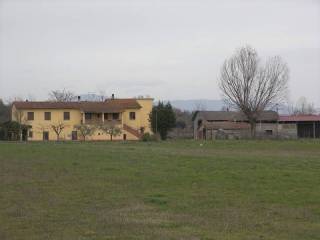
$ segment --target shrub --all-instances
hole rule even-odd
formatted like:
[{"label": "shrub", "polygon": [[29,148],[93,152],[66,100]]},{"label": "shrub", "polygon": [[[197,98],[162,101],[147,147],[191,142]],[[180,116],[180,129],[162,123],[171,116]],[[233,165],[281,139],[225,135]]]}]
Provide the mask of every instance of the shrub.
[{"label": "shrub", "polygon": [[151,135],[150,133],[144,133],[141,138],[142,141],[146,142],[153,141],[157,141],[159,140],[159,136],[155,134]]}]

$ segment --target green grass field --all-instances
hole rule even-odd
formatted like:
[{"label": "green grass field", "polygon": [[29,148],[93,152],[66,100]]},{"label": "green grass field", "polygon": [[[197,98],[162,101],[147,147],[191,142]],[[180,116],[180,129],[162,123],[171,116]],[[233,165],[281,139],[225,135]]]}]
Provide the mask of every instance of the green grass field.
[{"label": "green grass field", "polygon": [[55,239],[73,240],[110,239],[262,239],[292,240],[320,239],[320,141],[227,141],[205,142],[200,146],[201,142],[189,141],[147,143],[141,142],[61,143],[0,143],[0,240],[30,239],[34,240]]}]

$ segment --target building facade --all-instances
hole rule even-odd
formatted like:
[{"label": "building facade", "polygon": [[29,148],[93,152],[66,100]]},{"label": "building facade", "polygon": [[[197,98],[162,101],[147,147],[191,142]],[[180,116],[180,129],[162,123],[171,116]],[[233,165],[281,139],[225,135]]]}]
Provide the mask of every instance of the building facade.
[{"label": "building facade", "polygon": [[153,103],[153,98],[141,98],[137,99],[111,99],[101,102],[90,102],[86,101],[68,102],[33,102],[29,101],[21,102],[14,102],[12,106],[12,120],[30,126],[27,135],[28,141],[57,140],[57,135],[54,128],[61,125],[63,128],[58,140],[83,140],[83,137],[75,127],[79,125],[86,125],[91,126],[95,129],[91,136],[87,136],[85,140],[109,140],[111,136],[100,130],[99,126],[112,126],[121,130],[122,133],[112,138],[116,140],[138,140],[143,133],[151,132],[149,121],[149,115],[152,109]]},{"label": "building facade", "polygon": [[[232,138],[236,139],[247,138],[250,136],[250,125],[245,115],[240,112],[230,111],[200,111],[195,114],[193,118],[194,128],[194,139],[206,139],[206,140],[223,138],[224,139],[228,139]],[[278,134],[278,114],[273,111],[264,111],[260,116],[257,121],[256,126],[256,137],[267,137],[272,138]]]},{"label": "building facade", "polygon": [[[286,139],[309,138],[320,138],[320,115],[303,115],[279,116],[275,111],[264,111],[257,120],[256,125],[256,136],[259,138],[279,138]],[[193,118],[194,130],[194,139],[201,139],[205,140],[218,139],[231,139],[233,138],[238,139],[250,137],[250,125],[245,115],[239,112],[227,111],[200,111],[195,113]]]},{"label": "building facade", "polygon": [[320,115],[291,115],[286,116],[280,116],[279,119],[279,131],[287,135],[287,138],[320,138]]}]

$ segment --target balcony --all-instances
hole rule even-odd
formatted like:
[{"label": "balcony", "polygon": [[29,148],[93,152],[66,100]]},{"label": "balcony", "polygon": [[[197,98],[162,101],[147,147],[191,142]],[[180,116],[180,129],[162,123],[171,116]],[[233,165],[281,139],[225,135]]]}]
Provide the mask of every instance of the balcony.
[{"label": "balcony", "polygon": [[122,123],[122,121],[120,120],[104,120],[104,122],[101,118],[100,120],[98,119],[87,119],[86,121],[85,119],[85,124],[94,125],[108,124],[117,125],[121,125]]},{"label": "balcony", "polygon": [[121,113],[89,113],[87,112],[83,114],[83,115],[81,123],[92,125],[110,124],[115,125],[121,125],[122,123],[121,116],[122,118]]}]

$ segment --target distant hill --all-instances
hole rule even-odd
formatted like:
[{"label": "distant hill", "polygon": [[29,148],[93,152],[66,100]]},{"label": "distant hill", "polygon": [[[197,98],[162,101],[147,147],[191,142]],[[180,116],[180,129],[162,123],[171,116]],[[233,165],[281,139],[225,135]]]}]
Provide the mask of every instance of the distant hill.
[{"label": "distant hill", "polygon": [[216,110],[221,110],[225,105],[223,101],[221,100],[200,99],[199,99],[192,99],[188,100],[171,100],[170,103],[171,103],[173,107],[183,110],[187,111],[202,110],[208,110],[208,111],[212,110],[212,111]]},{"label": "distant hill", "polygon": [[[200,99],[192,99],[190,100],[174,100],[170,101],[173,107],[177,108],[181,110],[191,111],[198,110],[217,111],[222,110],[223,107],[226,107],[224,101],[220,100]],[[288,106],[284,105],[279,105],[278,109],[279,114],[289,114],[288,110],[289,110]],[[272,110],[277,111],[276,108]]]},{"label": "distant hill", "polygon": [[[175,108],[186,111],[190,111],[191,112],[195,110],[199,110],[216,111],[222,110],[222,108],[227,105],[225,105],[224,101],[220,100],[208,99],[190,99],[186,100],[170,100],[171,105]],[[94,93],[89,93],[87,94],[81,94],[80,96],[82,101],[102,101],[107,98],[111,98],[109,97],[102,96]],[[289,110],[288,106],[286,105],[280,105],[278,108],[278,112],[281,114],[289,114],[288,110]],[[320,113],[320,109],[317,109],[317,112]],[[155,103],[157,102],[155,99]]]},{"label": "distant hill", "polygon": [[[169,100],[172,105],[172,106],[181,110],[189,111],[200,110],[220,110],[224,106],[224,102],[220,100],[200,99],[192,99],[188,100]],[[80,96],[82,101],[103,101],[106,97],[93,93],[90,93],[86,94],[82,94],[78,95]]]}]

